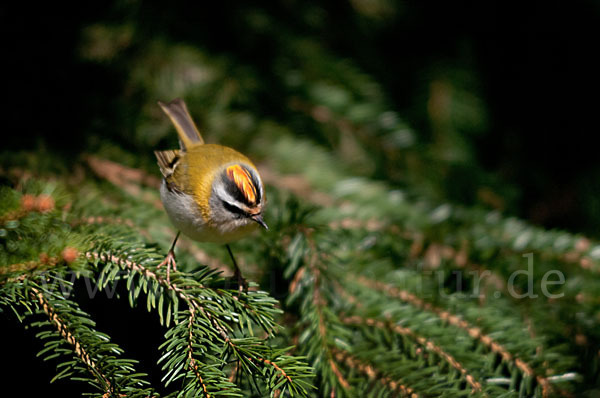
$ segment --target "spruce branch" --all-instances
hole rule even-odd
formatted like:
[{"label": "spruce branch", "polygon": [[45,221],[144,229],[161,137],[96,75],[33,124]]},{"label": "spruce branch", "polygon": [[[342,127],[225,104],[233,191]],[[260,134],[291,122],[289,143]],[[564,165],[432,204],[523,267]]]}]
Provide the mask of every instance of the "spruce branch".
[{"label": "spruce branch", "polygon": [[496,341],[491,336],[484,334],[480,328],[473,325],[459,316],[425,301],[413,294],[405,290],[399,289],[392,285],[360,276],[355,280],[359,283],[369,288],[383,292],[387,296],[399,299],[416,307],[433,313],[449,324],[466,331],[470,337],[481,342],[493,352],[501,356],[504,361],[513,363],[522,373],[528,377],[536,380],[542,389],[542,395],[544,398],[549,397],[551,393],[554,389],[551,385],[547,378],[535,373],[531,366],[524,361],[508,351],[504,346]]},{"label": "spruce branch", "polygon": [[42,292],[34,287],[30,288],[32,299],[38,302],[38,303],[53,325],[58,331],[61,337],[71,345],[78,358],[87,366],[91,373],[101,385],[105,392],[102,396],[114,396],[113,386],[105,374],[103,374],[81,343],[72,332],[70,332],[66,323],[57,313],[55,309],[47,300]]},{"label": "spruce branch", "polygon": [[[109,258],[105,257],[100,260],[109,260],[131,269],[153,279],[166,288],[172,290],[192,308],[199,311],[205,317],[209,319],[215,329],[218,330],[224,340],[242,361],[242,363],[259,363],[273,368],[285,384],[280,388],[289,388],[291,392],[297,390],[290,375],[273,360],[257,355],[241,354],[240,349],[229,335],[227,328],[220,320],[200,306],[178,286],[172,283],[166,283],[170,286],[165,286],[166,280],[143,267],[130,261],[117,258],[113,256]],[[110,161],[93,157],[87,157],[88,163],[96,173],[133,195],[139,196],[140,194],[137,184],[148,184],[152,186],[158,186],[157,181],[149,177],[142,171],[126,167]],[[263,327],[270,328],[269,321],[265,325],[263,315],[254,317]],[[300,376],[300,391],[305,391],[303,379],[307,377],[301,373],[295,372]],[[241,367],[251,375],[251,366]],[[152,198],[148,202],[157,207],[159,206]],[[99,253],[87,253],[92,257],[98,258]],[[256,315],[256,312],[251,310],[246,302],[245,307]],[[298,367],[301,372],[308,368]],[[283,385],[279,381],[278,386]]]},{"label": "spruce branch", "polygon": [[[323,282],[320,258],[323,254],[318,249],[312,236],[313,230],[301,227],[299,233],[296,237],[296,242],[289,245],[290,257],[296,257],[295,249],[302,254],[299,242],[305,240],[307,247],[303,254],[304,264],[296,270],[289,287],[290,295],[287,303],[291,303],[298,297],[305,296],[301,305],[303,309],[302,317],[312,320],[312,324],[307,326],[311,333],[307,334],[308,330],[302,334],[310,336],[310,342],[302,343],[310,348],[303,350],[314,363],[325,363],[319,367],[325,380],[334,380],[335,384],[329,385],[325,393],[329,392],[334,396],[338,385],[342,390],[351,390],[351,385],[340,370],[330,344],[329,330],[331,319],[326,318],[324,307],[328,304],[322,293],[327,289]],[[331,316],[329,311],[327,316]]]},{"label": "spruce branch", "polygon": [[[42,220],[57,238],[48,250],[42,243],[35,256],[40,259],[2,264],[0,276],[8,275],[0,283],[3,294],[0,305],[12,308],[21,319],[15,302],[30,308],[27,300],[18,299],[21,292],[41,277],[44,285],[52,296],[41,307],[49,314],[50,324],[59,329],[56,336],[73,346],[73,351],[88,372],[99,371],[98,379],[84,379],[101,390],[104,396],[115,396],[116,392],[125,391],[132,396],[147,394],[137,376],[126,376],[125,372],[133,372],[132,362],[112,357],[120,350],[100,342],[90,348],[89,342],[100,336],[87,316],[74,308],[78,306],[54,289],[59,282],[62,293],[71,294],[72,281],[83,274],[102,289],[121,281],[126,281],[130,304],[135,307],[144,297],[148,308],[158,314],[161,324],[168,326],[161,362],[167,384],[181,380],[179,395],[223,396],[241,396],[242,379],[236,384],[229,380],[228,367],[236,368],[260,390],[267,389],[272,395],[307,396],[311,388],[311,370],[300,358],[287,355],[288,349],[276,349],[271,340],[279,328],[274,317],[280,313],[275,299],[254,286],[247,292],[240,293],[221,287],[223,283],[218,271],[202,266],[193,273],[178,272],[169,280],[155,268],[162,257],[154,248],[146,246],[144,239],[151,239],[151,234],[143,230],[149,227],[124,215],[112,215],[101,205],[91,215],[85,202],[75,201],[63,215],[50,211],[35,219],[26,213],[15,227],[10,239],[22,236],[25,242],[36,242],[45,229],[30,227]],[[53,341],[43,351],[53,358],[62,353],[57,342]],[[1,257],[19,259],[21,255],[31,256],[35,250],[28,248],[10,257],[0,250]],[[61,371],[57,377],[71,376],[73,364],[59,364]],[[69,282],[62,278],[75,263],[78,269]],[[266,335],[262,338],[252,337],[260,327]],[[52,311],[51,307],[61,306],[68,312]],[[59,281],[48,285],[47,278]],[[79,242],[75,247],[69,246],[69,242]],[[150,217],[155,217],[147,212],[139,212]],[[80,322],[90,327],[81,329]],[[105,194],[109,207],[111,198]],[[63,249],[57,249],[56,244],[61,244]],[[16,213],[7,213],[12,219]],[[51,336],[45,333],[40,338]]]},{"label": "spruce branch", "polygon": [[[24,274],[10,283],[14,289],[12,295],[7,297],[10,301],[20,304],[29,314],[33,314],[36,307],[48,320],[32,322],[33,326],[44,327],[49,325],[52,329],[38,332],[37,337],[46,341],[43,348],[38,355],[44,355],[47,359],[64,356],[72,351],[76,359],[60,363],[57,367],[60,371],[53,380],[67,377],[86,381],[100,391],[103,397],[145,397],[156,396],[152,389],[143,387],[149,383],[143,379],[144,374],[136,373],[134,369],[135,361],[114,356],[122,354],[122,350],[110,342],[107,336],[94,330],[94,323],[87,314],[79,309],[78,305],[54,291],[54,284],[48,284],[47,279],[53,279],[67,285],[73,283],[63,279],[65,267],[40,274],[28,275]],[[68,343],[69,349],[62,348],[62,343]]]},{"label": "spruce branch", "polygon": [[[405,336],[408,336],[413,339],[421,346],[427,350],[436,354],[445,361],[452,367],[460,372],[471,388],[473,393],[480,393],[482,390],[482,384],[476,380],[474,376],[467,371],[464,366],[451,355],[445,351],[431,340],[419,335],[409,328],[372,318],[363,318],[357,315],[341,317],[342,323],[349,325],[359,325],[373,327],[380,329],[386,329]],[[482,395],[487,397],[487,394]]]},{"label": "spruce branch", "polygon": [[[204,346],[204,351],[216,351],[214,358],[226,356],[225,352],[216,348],[214,340],[221,340],[231,352],[234,357],[242,363],[241,369],[249,376],[254,377],[255,371],[263,367],[272,368],[274,377],[268,385],[270,389],[280,389],[294,395],[305,395],[308,385],[305,379],[310,377],[309,369],[295,358],[286,356],[282,352],[273,351],[266,345],[264,340],[253,338],[233,338],[230,323],[233,319],[242,329],[245,322],[240,316],[247,316],[264,329],[268,334],[272,333],[275,326],[272,316],[276,311],[269,308],[275,303],[260,292],[249,292],[238,297],[226,290],[210,288],[204,285],[201,280],[211,278],[216,272],[204,273],[199,282],[188,278],[181,279],[181,273],[174,274],[170,281],[140,263],[117,255],[95,251],[88,251],[85,256],[91,261],[114,264],[141,275],[156,282],[164,291],[171,291],[186,303],[188,314],[186,325],[198,324],[200,320],[197,315],[201,315],[203,326],[199,326],[203,337],[197,342],[191,343],[195,335],[192,328],[187,330],[186,339],[189,343],[184,347],[188,350],[184,356],[170,352],[175,349],[178,333],[169,334],[170,339],[165,342],[166,354],[173,355],[181,361],[186,361],[190,370],[201,385],[202,391],[209,391],[207,378],[202,376],[202,371],[207,371],[207,366],[199,366],[193,352],[194,345]],[[237,391],[223,372],[212,366],[213,378],[222,391],[228,390],[231,395]],[[163,368],[171,369],[165,377],[168,383],[177,380],[181,374],[170,371],[181,367],[168,359]],[[240,307],[238,312],[224,312],[225,307],[233,308]],[[217,304],[216,298],[224,302],[221,305]],[[286,366],[280,366],[280,361],[284,362]],[[203,293],[209,296],[203,298]],[[185,323],[179,320],[178,324]],[[211,295],[213,299],[207,300]],[[180,330],[176,325],[175,330]]]}]

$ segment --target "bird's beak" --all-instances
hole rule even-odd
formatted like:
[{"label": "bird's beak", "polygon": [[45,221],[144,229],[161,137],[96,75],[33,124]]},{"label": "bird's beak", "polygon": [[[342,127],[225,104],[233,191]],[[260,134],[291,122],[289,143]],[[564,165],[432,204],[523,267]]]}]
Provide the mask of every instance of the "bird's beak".
[{"label": "bird's beak", "polygon": [[258,223],[261,226],[266,230],[270,229],[264,221],[261,214],[258,214],[253,216],[252,215],[251,219]]}]

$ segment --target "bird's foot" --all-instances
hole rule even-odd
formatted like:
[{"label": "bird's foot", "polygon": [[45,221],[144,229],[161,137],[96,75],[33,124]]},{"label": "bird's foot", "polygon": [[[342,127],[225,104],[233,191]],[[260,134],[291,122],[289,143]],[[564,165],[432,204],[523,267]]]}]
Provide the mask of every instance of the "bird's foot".
[{"label": "bird's foot", "polygon": [[170,249],[168,253],[164,260],[159,264],[157,265],[156,269],[158,269],[163,266],[166,266],[166,279],[168,284],[170,284],[170,272],[172,267],[173,271],[177,271],[177,265],[176,263],[174,250]]},{"label": "bird's foot", "polygon": [[239,269],[240,268],[236,268],[233,277],[237,282],[238,286],[238,290],[241,295],[242,292],[247,293],[248,291],[248,284],[246,280],[242,275]]}]

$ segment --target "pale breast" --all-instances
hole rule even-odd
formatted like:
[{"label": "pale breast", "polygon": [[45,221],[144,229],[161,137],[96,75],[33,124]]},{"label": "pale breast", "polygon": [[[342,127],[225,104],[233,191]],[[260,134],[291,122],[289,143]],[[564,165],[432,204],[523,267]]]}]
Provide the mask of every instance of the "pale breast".
[{"label": "pale breast", "polygon": [[185,235],[194,240],[204,242],[227,243],[243,238],[257,228],[256,224],[247,220],[233,220],[222,225],[214,226],[209,225],[204,219],[196,203],[191,195],[179,192],[175,190],[169,190],[164,179],[160,188],[160,194],[162,202],[169,217],[174,226]]}]

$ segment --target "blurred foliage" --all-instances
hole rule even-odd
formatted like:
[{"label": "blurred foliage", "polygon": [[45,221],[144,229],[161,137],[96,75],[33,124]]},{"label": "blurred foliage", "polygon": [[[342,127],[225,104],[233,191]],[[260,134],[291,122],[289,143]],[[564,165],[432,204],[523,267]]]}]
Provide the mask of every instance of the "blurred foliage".
[{"label": "blurred foliage", "polygon": [[[174,142],[154,105],[157,98],[185,97],[195,107],[208,138],[241,146],[267,119],[343,154],[365,175],[410,187],[440,200],[498,208],[549,227],[562,227],[595,235],[600,213],[596,199],[600,172],[593,145],[587,145],[590,126],[595,125],[593,101],[586,100],[598,88],[597,63],[589,51],[598,32],[600,14],[596,1],[576,1],[563,8],[556,3],[540,6],[501,2],[440,4],[361,0],[318,2],[226,2],[210,5],[128,1],[103,2],[92,6],[41,6],[32,14],[16,4],[2,6],[2,26],[11,78],[7,80],[13,112],[8,113],[8,123],[19,126],[23,116],[35,112],[26,137],[10,135],[6,147],[53,146],[66,152],[95,149],[109,141],[152,160],[149,149]],[[21,23],[20,16],[27,15],[30,23]]]}]

